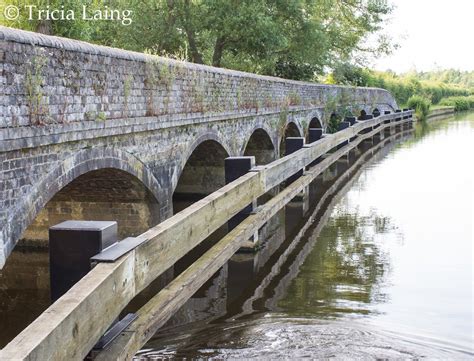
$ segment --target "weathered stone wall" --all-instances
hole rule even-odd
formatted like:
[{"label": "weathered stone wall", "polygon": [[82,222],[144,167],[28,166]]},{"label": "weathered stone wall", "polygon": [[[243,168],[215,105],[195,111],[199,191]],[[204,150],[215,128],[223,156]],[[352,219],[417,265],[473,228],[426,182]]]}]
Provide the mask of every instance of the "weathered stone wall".
[{"label": "weathered stone wall", "polygon": [[394,100],[388,92],[378,89],[337,87],[292,81],[187,63],[126,51],[92,45],[87,43],[47,36],[0,27],[0,59],[2,63],[1,83],[3,87],[0,104],[0,127],[9,127],[78,122],[179,114],[187,116],[195,114],[237,114],[254,113],[286,107],[307,107],[324,106],[327,100],[339,97],[349,104],[371,104],[395,108]]},{"label": "weathered stone wall", "polygon": [[[98,169],[115,168],[133,176],[144,185],[158,202],[158,217],[161,221],[172,214],[172,196],[187,160],[195,149],[206,140],[217,141],[230,156],[244,155],[250,136],[259,128],[267,133],[277,154],[287,125],[293,122],[301,136],[307,131],[310,120],[316,117],[324,124],[337,103],[352,107],[353,111],[392,110],[398,107],[390,93],[382,89],[329,86],[287,80],[181,62],[69,40],[0,27],[0,268],[22,234],[51,199],[64,187],[79,176]],[[252,152],[259,153],[254,146]]]}]

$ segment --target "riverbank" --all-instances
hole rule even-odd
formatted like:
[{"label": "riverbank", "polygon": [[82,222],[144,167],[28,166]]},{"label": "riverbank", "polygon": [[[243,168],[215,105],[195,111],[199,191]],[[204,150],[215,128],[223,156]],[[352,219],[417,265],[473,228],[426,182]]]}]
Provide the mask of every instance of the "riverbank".
[{"label": "riverbank", "polygon": [[455,112],[455,108],[453,107],[444,107],[440,108],[437,108],[430,110],[430,112],[427,117],[427,119],[432,119],[440,116],[444,116],[452,114],[456,113]]}]

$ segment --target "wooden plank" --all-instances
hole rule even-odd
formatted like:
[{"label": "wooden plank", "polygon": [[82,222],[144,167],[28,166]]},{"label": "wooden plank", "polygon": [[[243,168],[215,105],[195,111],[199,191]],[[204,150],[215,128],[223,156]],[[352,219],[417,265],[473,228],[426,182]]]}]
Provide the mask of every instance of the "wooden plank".
[{"label": "wooden plank", "polygon": [[100,264],[73,287],[62,297],[44,312],[1,351],[0,360],[66,360],[83,359],[96,342],[106,330],[120,312],[135,295],[134,280],[134,262],[133,252],[127,257],[122,259],[115,263]]},{"label": "wooden plank", "polygon": [[7,345],[2,351],[0,358],[11,359],[46,360],[58,360],[84,357],[103,333],[129,301],[191,249],[198,244],[254,199],[266,192],[274,180],[268,181],[268,178],[285,180],[290,174],[293,168],[308,164],[320,155],[322,151],[333,147],[364,129],[385,120],[383,116],[373,120],[364,122],[332,136],[325,137],[327,145],[302,149],[266,168],[259,172],[250,172],[139,236],[144,241],[137,248],[114,263],[108,264],[100,264]]},{"label": "wooden plank", "polygon": [[[95,343],[130,300],[196,245],[217,229],[259,195],[263,193],[259,172],[250,172],[141,235],[146,240],[143,244],[114,263],[98,265],[68,292],[51,306],[2,350],[0,355],[0,359],[56,360],[64,360],[66,356],[80,359],[85,357]],[[128,272],[124,271],[120,265],[127,265]]]},{"label": "wooden plank", "polygon": [[[318,158],[345,141],[357,135],[360,137],[360,132],[375,125],[382,123],[386,120],[394,118],[393,114],[388,115],[383,115],[377,118],[357,123],[355,125],[333,134],[326,135],[325,137],[313,143],[309,144],[303,148],[291,154],[260,168],[264,174],[265,186],[266,192],[285,180],[288,176],[293,174],[311,163]],[[379,126],[378,130],[383,129]]]},{"label": "wooden plank", "polygon": [[[215,272],[224,265],[241,246],[247,240],[265,223],[306,187],[325,169],[339,158],[354,148],[365,139],[371,137],[389,125],[388,124],[360,137],[360,138],[332,154],[270,200],[265,204],[257,209],[257,213],[251,215],[239,224],[234,230],[230,232],[200,258],[149,301],[138,312],[138,318],[120,337],[113,341],[110,347],[96,354],[96,360],[127,360],[132,358],[135,354],[169,319]],[[339,179],[331,188],[331,193],[343,180]],[[364,161],[361,157],[354,166]],[[343,174],[349,174],[348,170]]]},{"label": "wooden plank", "polygon": [[141,235],[149,240],[135,250],[136,256],[137,274],[136,281],[138,289],[143,289],[193,248],[215,231],[255,199],[264,193],[263,185],[260,179],[261,174],[257,172],[250,172],[192,205],[176,215],[163,222]]},{"label": "wooden plank", "polygon": [[113,341],[111,347],[102,351],[96,356],[95,360],[129,360],[154,334],[204,283],[224,265],[241,246],[248,239],[252,236],[255,228],[260,220],[260,216],[250,215],[243,223],[234,229],[175,279],[142,307],[137,313],[138,318],[129,328]]}]

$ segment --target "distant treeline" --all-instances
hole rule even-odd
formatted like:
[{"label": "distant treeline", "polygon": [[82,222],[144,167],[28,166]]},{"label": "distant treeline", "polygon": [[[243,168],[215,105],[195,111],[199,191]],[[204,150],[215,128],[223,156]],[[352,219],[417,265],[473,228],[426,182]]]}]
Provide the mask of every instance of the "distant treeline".
[{"label": "distant treeline", "polygon": [[452,70],[429,72],[412,72],[400,75],[392,72],[380,72],[346,64],[338,65],[325,79],[326,83],[360,86],[377,87],[389,90],[394,96],[400,105],[406,105],[412,96],[419,96],[428,100],[433,104],[439,104],[441,99],[449,97],[459,97],[468,96],[474,93],[474,89],[466,86],[474,83],[474,72],[461,72]]},{"label": "distant treeline", "polygon": [[474,71],[462,71],[454,69],[448,69],[444,70],[440,70],[425,72],[410,72],[406,75],[411,75],[418,79],[430,81],[435,82],[439,82],[447,84],[458,85],[465,88],[474,89]]}]

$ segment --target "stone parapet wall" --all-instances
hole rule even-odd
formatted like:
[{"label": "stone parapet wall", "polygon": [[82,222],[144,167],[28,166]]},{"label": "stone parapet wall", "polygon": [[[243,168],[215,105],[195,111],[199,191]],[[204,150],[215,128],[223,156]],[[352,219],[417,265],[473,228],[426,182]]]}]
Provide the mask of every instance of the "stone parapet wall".
[{"label": "stone parapet wall", "polygon": [[78,122],[103,122],[115,119],[130,118],[197,115],[201,116],[220,115],[256,114],[263,111],[275,111],[317,107],[324,108],[329,101],[359,106],[364,105],[388,109],[397,108],[392,95],[383,89],[333,86],[287,80],[183,62],[117,49],[98,46],[83,42],[22,31],[0,26],[0,128],[23,127],[48,124],[60,124]]}]

